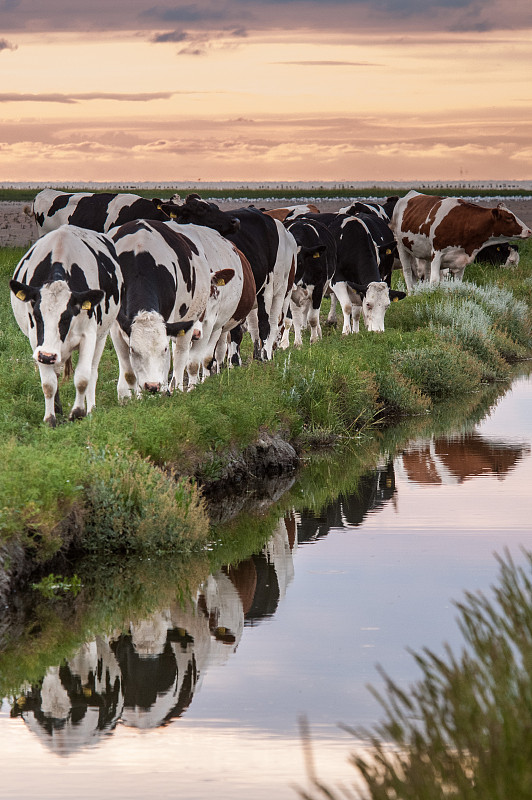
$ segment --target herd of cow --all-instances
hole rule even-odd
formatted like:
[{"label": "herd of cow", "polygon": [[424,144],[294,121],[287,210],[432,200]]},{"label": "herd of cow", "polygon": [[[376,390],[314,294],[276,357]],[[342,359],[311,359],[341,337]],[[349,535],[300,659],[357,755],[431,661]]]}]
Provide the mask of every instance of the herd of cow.
[{"label": "herd of cow", "polygon": [[457,198],[439,198],[412,191],[402,198],[388,198],[385,203],[356,202],[336,213],[320,213],[312,204],[265,211],[251,206],[228,212],[192,193],[182,203],[177,196],[168,201],[146,199],[130,194],[67,193],[46,189],[36,196],[31,209],[40,237],[19,262],[10,283],[13,312],[21,330],[30,340],[45,399],[45,422],[53,426],[61,409],[58,390],[58,374],[69,368],[73,351],[80,351],[74,377],[76,395],[69,419],[83,417],[94,408],[98,366],[109,332],[119,361],[118,397],[121,402],[135,393],[162,392],[194,386],[212,372],[218,372],[226,359],[229,366],[241,364],[240,345],[245,329],[251,334],[255,359],[270,360],[276,347],[287,348],[293,324],[295,346],[302,344],[302,330],[309,325],[311,344],[321,338],[320,307],[325,292],[332,296],[328,321],[335,324],[337,300],[343,312],[343,334],[358,332],[361,314],[369,331],[383,331],[385,312],[391,301],[404,298],[406,293],[391,290],[392,269],[402,265],[408,292],[420,278],[438,282],[444,269],[461,280],[466,265],[477,257],[497,263],[517,264],[519,255],[509,240],[529,238],[531,230],[502,204],[492,209]]}]

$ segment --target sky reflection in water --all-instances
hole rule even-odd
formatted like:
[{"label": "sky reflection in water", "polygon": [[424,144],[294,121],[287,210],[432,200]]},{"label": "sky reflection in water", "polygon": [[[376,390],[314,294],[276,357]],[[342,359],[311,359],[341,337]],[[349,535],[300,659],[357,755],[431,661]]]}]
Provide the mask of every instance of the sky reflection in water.
[{"label": "sky reflection in water", "polygon": [[529,490],[532,480],[532,379],[520,378],[488,418],[467,435],[421,440],[360,483],[358,494],[343,498],[321,511],[319,519],[301,509],[281,520],[276,534],[263,553],[230,570],[210,577],[192,609],[166,608],[115,640],[95,639],[59,670],[51,667],[42,687],[26,688],[16,718],[10,718],[11,705],[4,701],[0,715],[3,798],[140,797],[156,792],[160,798],[295,798],[294,785],[306,782],[298,730],[298,716],[307,714],[311,727],[318,775],[327,782],[356,780],[346,760],[355,743],[336,723],[370,726],[383,715],[366,685],[382,686],[375,664],[381,664],[396,681],[405,685],[417,677],[415,664],[405,649],[427,646],[441,653],[443,642],[460,647],[453,600],[461,599],[464,590],[487,590],[499,571],[494,555],[508,547],[515,559],[522,561],[521,546],[532,549]]}]

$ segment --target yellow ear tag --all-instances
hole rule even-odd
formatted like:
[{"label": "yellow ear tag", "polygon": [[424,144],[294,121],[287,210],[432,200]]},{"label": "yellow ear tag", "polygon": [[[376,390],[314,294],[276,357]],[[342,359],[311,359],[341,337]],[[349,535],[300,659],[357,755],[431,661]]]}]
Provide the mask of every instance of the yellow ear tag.
[{"label": "yellow ear tag", "polygon": [[173,219],[177,219],[177,215],[175,213],[171,212],[170,213],[170,218]]},{"label": "yellow ear tag", "polygon": [[217,286],[224,286],[225,284],[225,280],[222,278],[217,280]]},{"label": "yellow ear tag", "polygon": [[181,330],[178,331],[177,335],[179,336],[183,336],[185,335],[185,331],[181,329]]},{"label": "yellow ear tag", "polygon": [[162,205],[158,204],[160,205],[157,205],[157,210],[162,210]]},{"label": "yellow ear tag", "polygon": [[498,245],[497,250],[498,251],[500,251],[500,247]]},{"label": "yellow ear tag", "polygon": [[25,293],[21,290],[19,290],[16,294],[15,296],[22,301],[25,301],[26,297]]},{"label": "yellow ear tag", "polygon": [[399,300],[399,298],[395,297],[393,298],[393,302],[398,302]]},{"label": "yellow ear tag", "polygon": [[84,301],[81,307],[84,310],[90,310],[92,306],[90,301]]},{"label": "yellow ear tag", "polygon": [[318,253],[314,253],[313,256],[313,258],[319,258],[320,254]]},{"label": "yellow ear tag", "polygon": [[391,249],[387,249],[386,252],[387,255],[391,254],[392,250],[391,252]]}]

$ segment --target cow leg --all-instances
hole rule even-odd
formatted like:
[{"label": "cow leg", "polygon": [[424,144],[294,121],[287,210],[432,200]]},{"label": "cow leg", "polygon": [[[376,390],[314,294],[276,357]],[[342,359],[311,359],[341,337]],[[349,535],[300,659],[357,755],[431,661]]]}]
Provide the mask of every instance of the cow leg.
[{"label": "cow leg", "polygon": [[[257,308],[252,309],[247,318],[247,326],[253,342],[253,358],[259,360],[261,357],[261,346],[259,332],[258,310],[259,304],[259,295],[257,295]],[[263,304],[263,299],[261,295],[260,303]]]},{"label": "cow leg", "polygon": [[263,352],[265,356],[265,360],[270,360],[273,355],[274,346],[276,345],[281,322],[286,314],[289,302],[289,295],[286,297],[284,291],[273,296],[270,306],[269,315],[269,332],[263,345]]},{"label": "cow leg", "polygon": [[279,344],[279,348],[284,350],[288,348],[290,344],[290,330],[292,326],[293,322],[293,313],[292,309],[294,304],[290,303],[284,320],[283,329],[281,340]]},{"label": "cow leg", "polygon": [[417,270],[416,261],[413,255],[406,249],[402,243],[398,242],[397,249],[398,247],[398,253],[402,267],[405,281],[407,288],[407,292],[411,293],[414,285],[417,281]]},{"label": "cow leg", "polygon": [[303,345],[302,336],[302,331],[304,323],[305,313],[305,303],[303,302],[298,306],[292,303],[290,305],[292,316],[294,332],[294,346],[299,348]]},{"label": "cow leg", "polygon": [[41,384],[45,400],[45,412],[43,421],[52,427],[56,427],[55,404],[55,399],[58,394],[58,376],[53,367],[49,365],[44,365],[40,363],[38,364],[41,381]]},{"label": "cow leg", "polygon": [[[277,322],[277,316],[274,316],[272,307],[273,301],[273,278],[257,296],[258,331],[261,347],[260,358],[263,360],[270,360],[273,347],[273,343],[270,339],[273,327]],[[275,332],[277,332],[277,326]]]},{"label": "cow leg", "polygon": [[433,252],[432,257],[430,269],[430,280],[431,284],[440,283],[440,273],[442,258],[442,253],[435,251],[437,252]]},{"label": "cow leg", "polygon": [[307,314],[308,323],[311,329],[310,344],[314,343],[322,338],[322,332],[320,322],[320,310],[324,286],[319,284],[313,287],[311,302],[309,302]]},{"label": "cow leg", "polygon": [[334,285],[334,293],[342,309],[343,315],[343,324],[342,335],[349,335],[352,331],[351,316],[353,304],[348,292],[347,285],[343,282],[339,282]]},{"label": "cow leg", "polygon": [[130,360],[129,353],[129,346],[124,340],[117,323],[114,323],[111,329],[111,337],[118,360],[119,364],[119,377],[117,386],[118,402],[122,403],[131,397],[132,392],[136,392],[137,382]]},{"label": "cow leg", "polygon": [[330,308],[329,313],[327,319],[327,324],[331,326],[335,327],[337,323],[337,297],[331,289],[330,291]]},{"label": "cow leg", "polygon": [[[172,338],[173,373],[170,388],[173,390],[177,388],[182,392],[184,388],[184,378],[185,368],[190,358],[192,336],[195,325],[190,330],[183,335]],[[199,370],[199,362],[196,369]],[[190,379],[190,371],[189,373],[189,381]]]},{"label": "cow leg", "polygon": [[215,346],[213,356],[214,354],[215,369],[218,374],[221,370],[227,357],[229,341],[230,332],[222,329]]},{"label": "cow leg", "polygon": [[93,334],[88,336],[83,337],[79,346],[79,357],[74,376],[74,382],[76,393],[74,403],[68,419],[72,420],[85,417],[87,412],[85,407],[87,390],[91,380],[91,374],[93,361],[97,344],[96,336]]},{"label": "cow leg", "polygon": [[228,367],[237,366],[241,366],[242,363],[240,349],[245,327],[241,324],[231,330],[229,336],[228,352],[227,359]]},{"label": "cow leg", "polygon": [[85,400],[86,400],[87,414],[91,412],[95,405],[95,397],[99,365],[107,338],[107,335],[98,337],[96,341],[92,363],[91,374],[87,388]]}]

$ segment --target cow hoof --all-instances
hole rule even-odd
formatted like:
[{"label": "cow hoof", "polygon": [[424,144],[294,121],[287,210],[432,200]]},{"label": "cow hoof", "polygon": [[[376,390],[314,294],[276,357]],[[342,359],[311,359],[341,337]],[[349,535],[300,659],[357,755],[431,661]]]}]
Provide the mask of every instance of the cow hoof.
[{"label": "cow hoof", "polygon": [[84,409],[77,408],[73,408],[69,416],[69,421],[73,421],[77,419],[81,419],[85,417],[86,413]]},{"label": "cow hoof", "polygon": [[48,425],[49,427],[54,428],[57,426],[57,421],[55,416],[50,416],[44,419],[44,423]]}]

